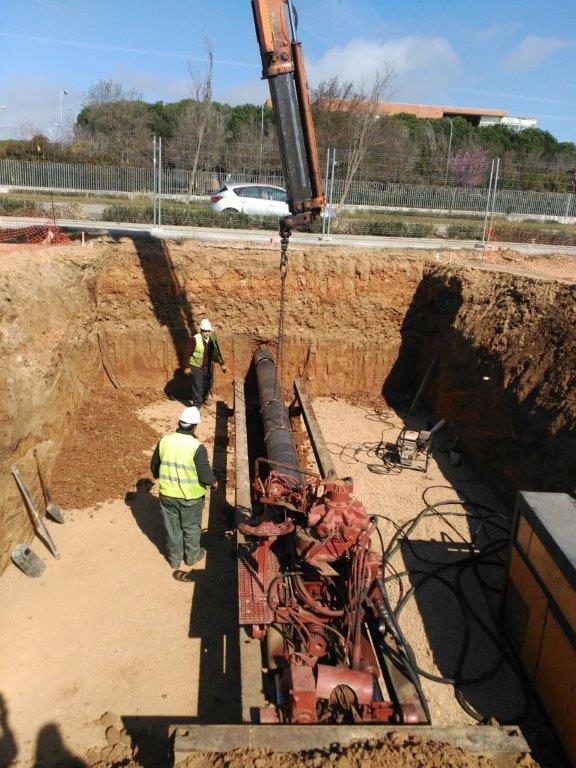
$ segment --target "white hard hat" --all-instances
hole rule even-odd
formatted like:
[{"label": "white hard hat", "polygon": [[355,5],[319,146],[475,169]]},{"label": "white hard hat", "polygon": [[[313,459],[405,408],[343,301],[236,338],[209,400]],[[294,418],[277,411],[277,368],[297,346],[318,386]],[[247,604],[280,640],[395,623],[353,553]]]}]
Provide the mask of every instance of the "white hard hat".
[{"label": "white hard hat", "polygon": [[180,424],[185,425],[196,425],[200,423],[201,418],[199,409],[195,405],[190,407],[186,407],[182,412],[179,420]]},{"label": "white hard hat", "polygon": [[208,331],[212,331],[212,326],[209,320],[207,319],[203,319],[200,323],[200,330]]}]

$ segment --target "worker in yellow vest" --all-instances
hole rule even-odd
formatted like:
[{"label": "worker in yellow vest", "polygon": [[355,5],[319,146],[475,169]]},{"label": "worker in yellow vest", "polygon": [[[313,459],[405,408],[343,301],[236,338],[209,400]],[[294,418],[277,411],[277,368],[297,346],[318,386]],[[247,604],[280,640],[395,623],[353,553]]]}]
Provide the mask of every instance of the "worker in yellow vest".
[{"label": "worker in yellow vest", "polygon": [[150,466],[153,476],[159,480],[159,493],[160,505],[166,531],[167,553],[168,561],[173,568],[178,568],[183,558],[186,565],[191,566],[203,559],[206,554],[206,550],[200,547],[201,521],[207,486],[214,490],[218,487],[217,479],[209,463],[206,449],[195,435],[195,429],[200,420],[200,413],[197,407],[187,407],[182,411],[176,431],[168,434],[161,438],[153,453]]},{"label": "worker in yellow vest", "polygon": [[190,390],[192,405],[199,408],[208,401],[212,385],[213,371],[213,363],[219,363],[222,371],[226,373],[226,367],[212,325],[208,319],[203,319],[198,328],[198,332],[189,341],[184,352],[185,358],[189,362],[189,366],[185,368],[185,372],[189,374]]}]

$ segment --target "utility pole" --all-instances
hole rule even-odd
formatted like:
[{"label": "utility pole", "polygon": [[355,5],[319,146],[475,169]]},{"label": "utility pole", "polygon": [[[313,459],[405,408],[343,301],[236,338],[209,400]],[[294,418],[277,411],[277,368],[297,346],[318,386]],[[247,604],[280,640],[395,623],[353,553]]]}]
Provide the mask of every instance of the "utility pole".
[{"label": "utility pole", "polygon": [[451,155],[451,150],[453,134],[453,120],[449,118],[450,126],[450,130],[448,148],[447,153],[446,166],[444,186],[447,186],[448,175]]},{"label": "utility pole", "polygon": [[62,101],[64,95],[68,95],[68,90],[61,89],[59,97],[60,115],[60,149],[63,150],[63,99]]}]

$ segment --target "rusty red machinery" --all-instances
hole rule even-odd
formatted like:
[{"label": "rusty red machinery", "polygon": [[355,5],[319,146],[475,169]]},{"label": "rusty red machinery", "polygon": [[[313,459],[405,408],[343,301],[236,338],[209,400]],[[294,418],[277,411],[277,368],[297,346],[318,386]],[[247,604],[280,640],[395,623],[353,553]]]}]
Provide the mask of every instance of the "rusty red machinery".
[{"label": "rusty red machinery", "polygon": [[385,594],[383,590],[381,554],[374,549],[372,539],[378,519],[370,517],[361,502],[354,497],[353,478],[324,477],[301,469],[287,411],[280,397],[274,360],[268,349],[259,349],[254,356],[267,457],[256,459],[253,481],[253,518],[238,525],[245,542],[239,547],[239,621],[250,634],[263,642],[265,663],[273,682],[274,702],[260,709],[260,723],[412,723],[420,721],[412,705],[395,702],[388,697],[381,653],[382,637],[392,629],[383,621],[387,614]]}]

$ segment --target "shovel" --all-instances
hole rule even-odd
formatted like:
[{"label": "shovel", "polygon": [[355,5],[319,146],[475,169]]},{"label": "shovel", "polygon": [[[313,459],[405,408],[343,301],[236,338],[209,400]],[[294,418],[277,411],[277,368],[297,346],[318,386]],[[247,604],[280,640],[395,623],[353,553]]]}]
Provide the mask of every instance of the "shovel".
[{"label": "shovel", "polygon": [[27,506],[32,516],[34,526],[38,535],[46,544],[55,558],[60,559],[60,554],[49,533],[24,482],[16,465],[12,465],[11,471],[24,498]]},{"label": "shovel", "polygon": [[53,501],[51,495],[43,477],[36,449],[33,450],[33,451],[37,466],[40,480],[46,504],[46,514],[58,523],[64,523],[65,521],[59,506]]}]

